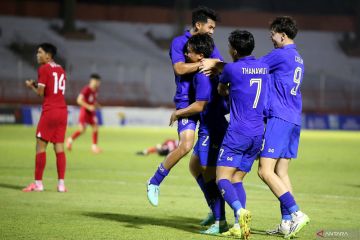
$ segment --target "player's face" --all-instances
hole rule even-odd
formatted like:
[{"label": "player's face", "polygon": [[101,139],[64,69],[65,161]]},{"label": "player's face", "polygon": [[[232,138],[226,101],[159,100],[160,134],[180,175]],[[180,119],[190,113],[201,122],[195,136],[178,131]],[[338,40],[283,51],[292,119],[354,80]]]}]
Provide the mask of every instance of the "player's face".
[{"label": "player's face", "polygon": [[44,64],[48,62],[50,57],[51,56],[42,49],[43,48],[38,48],[37,53],[37,62],[40,64]]},{"label": "player's face", "polygon": [[194,52],[190,46],[188,46],[187,51],[185,54],[187,58],[188,62],[195,63],[193,62],[198,62],[203,58],[202,54],[198,54]]},{"label": "player's face", "polygon": [[211,36],[214,32],[216,26],[216,22],[211,19],[207,19],[207,22],[205,23],[197,22],[196,25],[198,33],[203,34],[209,34]]},{"label": "player's face", "polygon": [[279,48],[283,46],[284,44],[284,39],[285,41],[284,35],[283,33],[279,33],[274,31],[271,31],[270,34],[272,36],[270,36],[272,43],[273,41],[274,48]]},{"label": "player's face", "polygon": [[90,81],[90,87],[93,89],[98,89],[100,86],[101,82],[99,80],[92,78]]}]

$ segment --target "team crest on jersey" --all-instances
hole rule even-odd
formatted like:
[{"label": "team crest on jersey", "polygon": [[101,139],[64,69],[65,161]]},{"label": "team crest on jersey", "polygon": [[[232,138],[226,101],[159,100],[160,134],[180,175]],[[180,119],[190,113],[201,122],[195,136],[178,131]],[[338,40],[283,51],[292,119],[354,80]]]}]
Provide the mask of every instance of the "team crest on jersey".
[{"label": "team crest on jersey", "polygon": [[188,118],[183,118],[181,122],[182,122],[182,125],[186,125],[188,122]]}]

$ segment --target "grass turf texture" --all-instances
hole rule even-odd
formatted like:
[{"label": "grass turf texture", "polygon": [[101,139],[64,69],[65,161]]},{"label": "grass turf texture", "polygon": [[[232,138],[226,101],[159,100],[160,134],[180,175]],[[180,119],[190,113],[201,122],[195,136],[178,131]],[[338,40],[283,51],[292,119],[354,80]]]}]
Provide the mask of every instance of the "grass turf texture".
[{"label": "grass turf texture", "polygon": [[[35,147],[34,128],[19,126],[0,126],[0,239],[192,239],[220,239],[222,238],[197,234],[202,229],[198,224],[207,213],[208,209],[198,187],[188,171],[189,155],[173,169],[161,187],[159,207],[151,207],[147,200],[145,184],[163,158],[154,155],[146,157],[134,155],[136,151],[163,141],[165,138],[176,137],[175,129],[167,128],[101,128],[99,136],[100,144],[104,151],[101,155],[93,155],[90,151],[91,140],[90,129],[74,143],[72,152],[67,152],[67,163],[66,186],[70,192],[64,194],[55,192],[57,180],[55,158],[51,145],[47,149],[47,164],[44,175],[44,184],[46,191],[41,193],[24,193],[20,190],[33,180]],[[310,217],[312,222],[298,235],[299,239],[315,239],[316,232],[323,229],[340,230],[359,230],[360,208],[359,156],[360,152],[359,144],[360,134],[356,132],[340,132],[302,131],[299,159],[292,162],[290,172],[292,177],[296,199],[300,206]],[[256,175],[257,162],[255,162],[252,172],[247,177],[245,183],[247,194],[247,207],[253,213],[252,239],[282,239],[264,235],[264,230],[272,227],[279,222],[279,205],[277,200]],[[232,211],[227,207],[228,222],[233,223]],[[74,129],[69,128],[67,134],[72,133]]]}]

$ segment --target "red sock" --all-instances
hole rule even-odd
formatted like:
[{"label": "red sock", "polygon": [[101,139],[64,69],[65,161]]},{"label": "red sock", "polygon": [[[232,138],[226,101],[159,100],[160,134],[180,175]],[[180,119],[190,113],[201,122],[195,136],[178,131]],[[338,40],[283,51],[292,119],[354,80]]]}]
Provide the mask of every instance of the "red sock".
[{"label": "red sock", "polygon": [[98,139],[98,131],[94,131],[92,135],[92,140],[94,145],[95,144],[96,146]]},{"label": "red sock", "polygon": [[71,137],[73,141],[74,140],[81,134],[81,133],[80,129],[79,131],[78,129],[77,131],[73,133]]},{"label": "red sock", "polygon": [[35,171],[35,180],[42,180],[43,174],[45,168],[46,162],[46,152],[36,153]]},{"label": "red sock", "polygon": [[66,165],[66,157],[64,152],[59,152],[61,153],[56,153],[57,165],[58,179],[64,179],[65,175]]}]

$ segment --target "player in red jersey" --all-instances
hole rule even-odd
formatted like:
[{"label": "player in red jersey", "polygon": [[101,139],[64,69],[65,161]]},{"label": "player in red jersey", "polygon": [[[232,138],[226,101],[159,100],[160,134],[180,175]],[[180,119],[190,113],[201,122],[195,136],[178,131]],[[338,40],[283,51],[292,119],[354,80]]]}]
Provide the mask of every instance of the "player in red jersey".
[{"label": "player in red jersey", "polygon": [[176,149],[178,145],[178,141],[173,139],[166,139],[161,145],[160,143],[155,145],[155,146],[150,147],[136,153],[138,155],[148,155],[154,153],[158,153],[159,156],[165,156],[169,154],[171,152]]},{"label": "player in red jersey", "polygon": [[94,153],[100,153],[101,149],[97,146],[98,138],[98,126],[96,114],[96,111],[100,106],[97,99],[98,90],[100,86],[101,78],[98,74],[93,74],[90,76],[90,80],[89,84],[84,87],[79,95],[78,94],[77,103],[81,106],[79,117],[79,129],[72,134],[72,136],[67,139],[66,144],[67,149],[71,152],[73,141],[78,137],[85,132],[87,124],[91,125],[92,129],[92,146],[91,148]]},{"label": "player in red jersey", "polygon": [[40,65],[38,69],[38,83],[31,79],[25,81],[26,86],[33,90],[38,95],[43,98],[42,110],[41,115],[36,132],[36,151],[35,174],[35,183],[32,183],[22,190],[26,192],[36,191],[39,192],[44,190],[42,179],[46,163],[46,149],[49,142],[53,143],[57,161],[58,184],[57,188],[58,192],[66,192],[64,180],[66,165],[66,159],[64,151],[64,141],[67,124],[67,106],[64,98],[66,78],[65,72],[61,66],[55,63],[53,59],[57,51],[56,47],[49,43],[41,43],[37,49],[37,60]]}]

